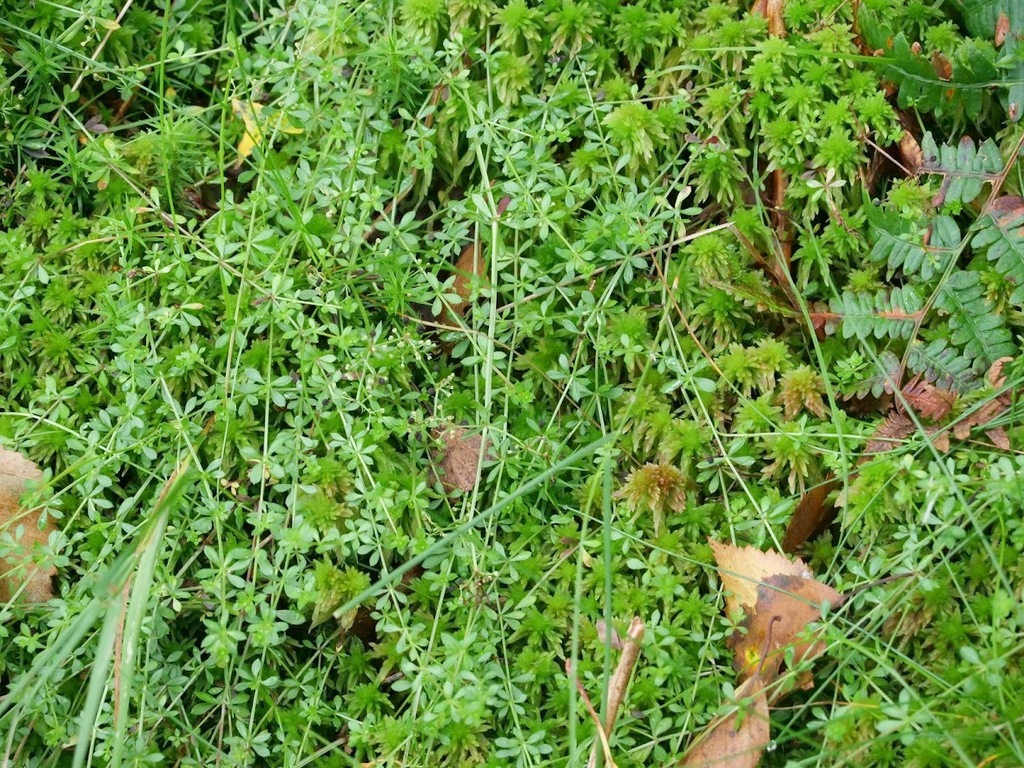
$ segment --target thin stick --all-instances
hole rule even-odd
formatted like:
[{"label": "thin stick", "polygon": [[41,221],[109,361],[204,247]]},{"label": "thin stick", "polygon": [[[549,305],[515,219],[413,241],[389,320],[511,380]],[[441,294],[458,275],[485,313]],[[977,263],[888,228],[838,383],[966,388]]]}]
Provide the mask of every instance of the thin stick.
[{"label": "thin stick", "polygon": [[[565,667],[567,675],[573,679],[583,702],[595,725],[599,739],[605,755],[606,765],[610,768],[616,768],[611,752],[609,742],[599,716],[594,708],[586,691],[581,682],[573,673],[571,660],[566,658]],[[597,749],[596,743],[593,749]]]},{"label": "thin stick", "polygon": [[[611,733],[616,721],[618,712],[624,700],[627,688],[640,651],[641,643],[645,630],[644,621],[639,617],[634,617],[631,623],[624,641],[619,661],[609,683],[608,700],[606,716],[603,732],[607,735]],[[588,768],[596,768],[597,756],[597,747],[595,743],[588,762]]]}]

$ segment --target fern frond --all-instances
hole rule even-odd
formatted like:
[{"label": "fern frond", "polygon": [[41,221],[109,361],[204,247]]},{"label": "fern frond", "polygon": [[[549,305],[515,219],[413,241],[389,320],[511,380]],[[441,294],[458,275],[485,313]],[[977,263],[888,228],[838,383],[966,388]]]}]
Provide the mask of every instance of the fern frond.
[{"label": "fern frond", "polygon": [[987,41],[1001,20],[1007,25],[1000,51],[1002,60],[998,80],[1007,89],[1005,107],[1008,115],[1013,122],[1017,122],[1024,114],[1024,60],[1019,49],[1024,42],[1024,5],[1018,0],[953,0],[953,4],[961,13],[967,29],[971,36]]},{"label": "fern frond", "polygon": [[927,344],[920,342],[913,343],[908,350],[908,367],[913,373],[921,374],[924,378],[940,387],[963,393],[973,388],[976,378],[971,368],[971,361],[955,348],[950,346],[945,338],[939,338]]},{"label": "fern frond", "polygon": [[1003,164],[998,147],[992,139],[988,139],[978,148],[970,137],[964,136],[957,145],[937,145],[930,133],[926,133],[921,143],[923,162],[918,173],[944,176],[940,189],[933,202],[937,207],[946,203],[963,204],[970,203],[980,195],[985,182],[995,183],[1001,173]]},{"label": "fern frond", "polygon": [[990,47],[979,46],[970,40],[965,40],[954,53],[952,60],[935,61],[915,51],[902,32],[896,34],[876,21],[868,22],[869,14],[861,19],[862,28],[873,47],[888,48],[888,55],[880,62],[886,79],[898,85],[897,103],[900,108],[915,107],[923,112],[934,112],[938,115],[951,114],[960,118],[974,119],[983,111],[987,91],[985,87],[1000,79],[996,64],[996,52]]},{"label": "fern frond", "polygon": [[977,223],[978,231],[971,242],[974,248],[987,248],[987,258],[995,263],[995,268],[1012,283],[1017,286],[1010,298],[1010,302],[1017,305],[1024,305],[1024,198],[1013,196],[1003,196],[994,201],[985,214]]},{"label": "fern frond", "polygon": [[952,344],[963,349],[963,354],[971,361],[973,370],[978,373],[988,368],[996,359],[1006,356],[1014,356],[1016,349],[1003,317],[996,312],[986,297],[978,272],[957,271],[952,273],[940,291],[936,300],[936,307],[948,313]]},{"label": "fern frond", "polygon": [[909,338],[923,315],[923,302],[920,295],[914,288],[908,286],[871,293],[858,293],[846,292],[831,302],[833,316],[841,322],[843,338],[856,337],[863,340],[873,336],[878,339],[886,337],[895,338]]},{"label": "fern frond", "polygon": [[956,257],[961,241],[960,229],[955,220],[945,215],[937,215],[928,226],[925,220],[915,226],[897,214],[871,206],[868,210],[868,218],[875,242],[869,256],[870,260],[877,263],[886,263],[890,278],[897,269],[902,269],[905,275],[919,274],[923,280],[930,280],[933,276],[944,272],[952,259]]}]

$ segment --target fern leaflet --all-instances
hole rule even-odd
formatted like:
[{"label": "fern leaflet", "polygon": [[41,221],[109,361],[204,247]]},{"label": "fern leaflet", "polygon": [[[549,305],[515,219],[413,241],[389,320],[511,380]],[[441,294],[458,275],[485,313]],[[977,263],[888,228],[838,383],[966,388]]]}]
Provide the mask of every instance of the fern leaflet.
[{"label": "fern leaflet", "polygon": [[923,315],[923,300],[914,288],[908,286],[874,293],[858,293],[846,292],[831,302],[833,319],[841,320],[843,338],[856,337],[863,340],[873,336],[878,339],[886,337],[895,338],[909,338]]},{"label": "fern leaflet", "polygon": [[915,227],[897,214],[884,211],[880,208],[868,207],[868,219],[873,231],[875,242],[869,256],[871,261],[887,264],[889,277],[897,270],[902,269],[905,275],[919,274],[923,280],[929,280],[937,274],[942,274],[958,253],[961,240],[960,230],[954,219],[945,215],[937,215],[928,227],[925,220]]},{"label": "fern leaflet", "polygon": [[908,367],[912,372],[922,374],[926,380],[933,382],[941,388],[962,392],[972,388],[975,379],[970,360],[954,348],[949,346],[947,340],[939,337],[926,345],[920,342],[913,343],[908,350]]},{"label": "fern leaflet", "polygon": [[996,313],[984,294],[978,272],[957,271],[953,273],[937,295],[936,306],[949,314],[949,326],[952,331],[951,340],[955,346],[962,347],[964,355],[972,361],[972,368],[976,373],[985,370],[998,358],[1016,354],[1010,331],[1006,328],[1003,317]]},{"label": "fern leaflet", "polygon": [[989,138],[978,148],[970,137],[963,137],[957,146],[945,145],[937,146],[930,133],[926,133],[921,143],[924,160],[918,172],[922,173],[943,175],[943,182],[932,204],[940,206],[945,203],[962,204],[970,203],[980,195],[985,182],[996,182],[1002,170],[1003,163],[996,143]]},{"label": "fern leaflet", "polygon": [[996,199],[978,223],[979,230],[972,240],[972,246],[976,248],[987,248],[987,258],[995,263],[995,268],[1011,282],[1017,286],[1010,298],[1011,303],[1018,305],[1024,304],[1024,198],[1013,196],[1006,196]]}]

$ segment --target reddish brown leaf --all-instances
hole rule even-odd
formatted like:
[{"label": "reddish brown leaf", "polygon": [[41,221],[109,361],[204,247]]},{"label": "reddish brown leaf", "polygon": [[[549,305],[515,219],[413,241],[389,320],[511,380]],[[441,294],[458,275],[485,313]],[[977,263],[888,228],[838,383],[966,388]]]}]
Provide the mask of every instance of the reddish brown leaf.
[{"label": "reddish brown leaf", "polygon": [[33,551],[37,545],[45,545],[50,535],[56,528],[51,517],[40,529],[41,510],[23,508],[21,501],[30,484],[42,481],[43,475],[36,465],[18,453],[0,448],[0,535],[10,535],[15,539],[17,551],[0,560],[0,603],[7,602],[23,586],[22,599],[31,602],[43,602],[53,597],[51,579],[57,571],[52,565],[33,565],[32,560]]},{"label": "reddish brown leaf", "polygon": [[1002,450],[1009,451],[1011,447],[1008,436],[1003,428],[999,427],[999,428],[990,429],[985,431],[985,435],[989,438],[994,445]]},{"label": "reddish brown leaf", "polygon": [[831,525],[834,520],[837,511],[834,504],[826,504],[829,494],[839,486],[838,481],[832,479],[820,485],[810,488],[801,498],[795,508],[785,532],[782,544],[783,552],[790,553],[794,552],[807,541],[819,535]]},{"label": "reddish brown leaf", "polygon": [[[736,710],[712,722],[704,732],[697,743],[688,751],[685,761],[681,764],[685,768],[756,768],[770,740],[770,724],[764,683],[759,675],[753,675],[735,690],[735,698],[738,702]],[[742,700],[750,700],[749,704],[741,704]]]},{"label": "reddish brown leaf", "polygon": [[996,47],[1001,47],[1005,41],[1006,37],[1010,30],[1010,21],[1007,13],[999,13],[995,26],[994,41]]},{"label": "reddish brown leaf", "polygon": [[483,282],[486,278],[486,265],[479,240],[464,247],[454,267],[455,279],[453,286],[453,290],[460,300],[451,304],[450,311],[454,314],[462,316],[468,306],[472,291],[475,285]]},{"label": "reddish brown leaf", "polygon": [[820,607],[823,602],[835,607],[841,605],[845,598],[829,586],[813,579],[785,574],[769,576],[758,586],[756,611],[743,622],[744,632],[737,632],[730,641],[735,655],[735,663],[741,679],[759,670],[766,681],[774,680],[779,674],[785,648],[793,645],[795,658],[799,660],[814,658],[825,649],[817,634],[808,637],[803,634],[809,624],[820,619]]},{"label": "reddish brown leaf", "polygon": [[948,430],[940,428],[932,428],[928,433],[936,450],[943,453],[948,453],[951,447]]},{"label": "reddish brown leaf", "polygon": [[[937,421],[946,417],[951,411],[956,399],[956,393],[946,389],[942,389],[927,381],[918,374],[901,389],[905,403],[923,418],[933,421]],[[898,401],[896,406],[902,410],[902,404]]]}]

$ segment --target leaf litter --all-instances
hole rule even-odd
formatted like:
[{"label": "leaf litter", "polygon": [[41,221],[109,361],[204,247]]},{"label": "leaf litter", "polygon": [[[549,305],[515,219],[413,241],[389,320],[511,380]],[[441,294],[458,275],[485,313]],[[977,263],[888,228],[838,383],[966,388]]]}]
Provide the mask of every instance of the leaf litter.
[{"label": "leaf litter", "polygon": [[[819,620],[823,606],[838,607],[847,599],[831,587],[817,580],[804,562],[773,551],[766,551],[709,540],[718,567],[729,616],[743,615],[740,627],[729,640],[740,683],[732,697],[738,702],[737,709],[712,722],[689,752],[683,767],[752,768],[759,763],[764,750],[770,742],[769,691],[782,675],[784,651],[792,646],[796,660],[813,659],[825,650],[819,633],[807,634],[809,625]],[[796,681],[803,688],[813,687],[813,681],[808,671]],[[771,696],[776,701],[786,692],[779,686]]]}]

